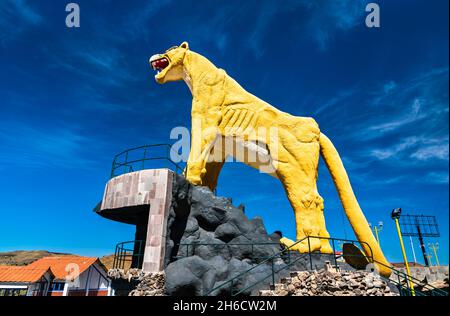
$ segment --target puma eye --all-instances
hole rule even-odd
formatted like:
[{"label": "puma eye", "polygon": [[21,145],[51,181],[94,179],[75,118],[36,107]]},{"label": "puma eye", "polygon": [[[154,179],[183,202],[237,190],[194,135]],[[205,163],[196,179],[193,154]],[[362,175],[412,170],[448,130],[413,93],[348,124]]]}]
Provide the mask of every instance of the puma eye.
[{"label": "puma eye", "polygon": [[174,47],[170,47],[170,48],[166,50],[166,52],[170,52],[168,51],[178,48],[178,46],[172,46]]}]

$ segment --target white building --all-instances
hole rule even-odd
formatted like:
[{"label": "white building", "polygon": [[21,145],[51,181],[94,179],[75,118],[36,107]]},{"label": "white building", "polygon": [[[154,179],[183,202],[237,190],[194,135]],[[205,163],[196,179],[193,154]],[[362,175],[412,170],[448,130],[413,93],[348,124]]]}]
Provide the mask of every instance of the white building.
[{"label": "white building", "polygon": [[52,257],[44,257],[26,266],[0,266],[0,296],[16,296],[20,295],[35,296],[111,296],[111,283],[107,275],[107,270],[101,262],[97,258],[74,256],[54,256]]},{"label": "white building", "polygon": [[29,268],[25,266],[0,266],[0,296],[43,296],[47,295],[50,284],[55,277],[49,268],[43,268],[39,269],[35,268]]}]

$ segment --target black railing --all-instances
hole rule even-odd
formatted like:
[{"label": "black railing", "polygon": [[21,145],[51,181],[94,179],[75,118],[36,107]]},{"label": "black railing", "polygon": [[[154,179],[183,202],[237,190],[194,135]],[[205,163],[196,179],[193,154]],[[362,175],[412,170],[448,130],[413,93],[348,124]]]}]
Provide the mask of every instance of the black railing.
[{"label": "black railing", "polygon": [[[318,254],[322,253],[311,251],[311,244],[310,239],[325,239],[331,241],[333,250],[333,253],[323,255],[329,255],[333,256],[335,269],[339,269],[335,247],[336,241],[341,241],[348,242],[353,244],[358,243],[367,245],[372,255],[368,256],[369,261],[373,261],[373,253],[371,247],[365,242],[361,242],[354,240],[321,237],[315,236],[308,236],[298,241],[297,241],[290,246],[267,258],[249,269],[242,272],[230,279],[222,283],[203,294],[207,296],[225,287],[229,286],[230,292],[230,296],[237,296],[255,287],[270,278],[273,286],[274,286],[279,273],[286,270],[307,256],[309,263],[310,269],[313,270],[313,260],[312,256]],[[240,290],[236,292],[234,290],[234,284],[239,282],[243,277],[252,271],[263,265],[266,265],[269,264],[271,268],[270,273],[266,275]],[[295,250],[290,250],[292,247],[306,241],[309,249],[307,253],[300,253]],[[276,266],[275,261],[283,257],[287,263],[281,267]],[[296,252],[293,261],[291,258],[291,252]]]},{"label": "black railing", "polygon": [[134,268],[142,268],[143,259],[144,253],[145,241],[141,240],[135,240],[129,241],[119,243],[116,245],[113,266],[114,269],[125,269],[129,261],[129,267]]},{"label": "black railing", "polygon": [[150,163],[157,160],[166,162],[170,168],[174,168],[176,173],[180,173],[184,170],[180,165],[174,162],[171,157],[178,154],[172,149],[172,146],[168,144],[155,144],[151,145],[146,145],[129,149],[126,150],[116,155],[113,160],[111,172],[111,178],[123,174],[146,169],[151,168]]},{"label": "black railing", "polygon": [[[391,270],[392,274],[390,281],[398,286],[401,295],[406,296],[413,296],[411,295],[420,296],[448,296],[448,292],[442,290],[411,276],[408,276],[406,273],[396,269],[391,266],[388,266],[378,261],[374,260],[374,263],[387,267]],[[411,284],[415,288],[413,289],[411,288]]]},{"label": "black railing", "polygon": [[[422,282],[416,278],[410,277],[405,273],[395,269],[391,266],[386,265],[373,259],[373,255],[371,247],[365,242],[361,242],[354,240],[331,238],[312,236],[308,236],[296,242],[292,245],[269,257],[256,259],[264,259],[252,267],[227,280],[203,294],[205,296],[210,295],[228,286],[230,296],[236,296],[244,293],[262,283],[270,278],[271,283],[274,287],[280,272],[285,271],[290,268],[297,262],[308,257],[310,269],[313,270],[313,260],[312,256],[322,254],[319,252],[312,252],[310,239],[326,239],[331,241],[333,249],[333,253],[324,255],[332,255],[334,259],[334,268],[339,270],[340,268],[336,259],[340,256],[336,254],[335,242],[346,242],[354,244],[365,244],[370,251],[370,255],[366,257],[365,255],[346,255],[346,257],[352,256],[355,257],[364,257],[370,263],[384,266],[390,269],[393,276],[388,281],[397,286],[400,295],[407,296],[415,295],[418,296],[448,296],[447,292],[430,285]],[[270,272],[254,282],[239,290],[235,291],[234,285],[239,283],[247,274],[263,265],[270,265]],[[196,247],[202,245],[211,245],[220,247],[238,245],[246,245],[252,247],[252,254],[254,249],[251,243],[245,244],[241,243],[237,244],[219,244],[198,243],[180,244],[180,247],[186,247],[186,256],[190,247]],[[298,244],[307,240],[309,251],[306,253],[300,253],[289,249]],[[276,259],[283,258],[286,264],[280,267],[275,264]],[[254,243],[257,245],[272,244],[274,243]],[[411,289],[410,284],[414,285],[414,291]],[[296,254],[291,259],[291,252]]]}]

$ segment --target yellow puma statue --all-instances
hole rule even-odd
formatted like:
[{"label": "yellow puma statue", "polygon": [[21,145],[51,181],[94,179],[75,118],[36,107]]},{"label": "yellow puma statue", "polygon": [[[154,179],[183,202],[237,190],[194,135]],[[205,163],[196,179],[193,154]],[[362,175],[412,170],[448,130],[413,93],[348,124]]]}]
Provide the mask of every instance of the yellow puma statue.
[{"label": "yellow puma statue", "polygon": [[[329,241],[323,211],[324,206],[322,197],[318,194],[317,185],[319,154],[322,156],[330,172],[347,216],[368,260],[373,262],[382,276],[390,276],[389,264],[374,236],[353,192],[350,182],[339,155],[332,143],[320,130],[314,119],[305,117],[297,117],[281,111],[246,91],[222,69],[218,68],[206,58],[190,50],[187,41],[178,46],[172,47],[164,53],[153,55],[149,61],[152,68],[157,71],[155,78],[158,83],[185,80],[193,96],[192,105],[191,149],[185,172],[186,179],[195,185],[208,186],[211,190],[215,189],[220,171],[227,156],[234,155],[238,160],[280,179],[295,213],[297,243],[286,238],[279,240],[288,248],[302,252],[317,251],[324,253],[333,253]],[[237,158],[234,151],[239,148],[247,153]],[[249,157],[252,152],[256,154],[253,160]],[[308,236],[324,238],[305,238]]]}]

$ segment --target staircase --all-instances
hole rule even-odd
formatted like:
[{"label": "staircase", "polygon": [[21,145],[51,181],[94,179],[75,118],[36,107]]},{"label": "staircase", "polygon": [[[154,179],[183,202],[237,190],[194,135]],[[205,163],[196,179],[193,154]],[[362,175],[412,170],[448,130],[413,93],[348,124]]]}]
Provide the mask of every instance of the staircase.
[{"label": "staircase", "polygon": [[[313,263],[313,256],[319,253],[311,252],[300,254],[295,251],[295,257],[289,249],[283,249],[283,250],[266,259],[249,269],[240,273],[203,294],[204,296],[220,294],[224,289],[228,289],[230,296],[236,296],[248,293],[258,294],[259,288],[263,283],[270,279],[272,290],[279,290],[288,291],[287,286],[288,279],[285,277],[299,261],[307,259],[310,263],[310,271],[314,270]],[[408,277],[405,273],[376,261],[372,258],[366,258],[371,262],[390,268],[392,274],[389,280],[382,278],[385,283],[393,283],[397,288],[401,296],[448,296],[447,292],[424,283],[419,280],[412,277]],[[248,276],[250,272],[261,267],[263,265],[267,265],[271,266],[271,270],[269,274],[264,275],[257,280],[253,282],[241,289],[236,290],[235,285],[240,283]],[[310,239],[329,239],[332,243],[333,247],[334,269],[339,270],[340,268],[337,262],[335,253],[334,245],[336,241],[359,243],[358,241],[342,239],[308,236],[298,241],[291,246],[293,246],[306,240],[310,243]],[[275,264],[283,257],[287,263],[283,265]],[[413,288],[409,287],[411,283]],[[420,291],[415,288],[421,288]]]}]

